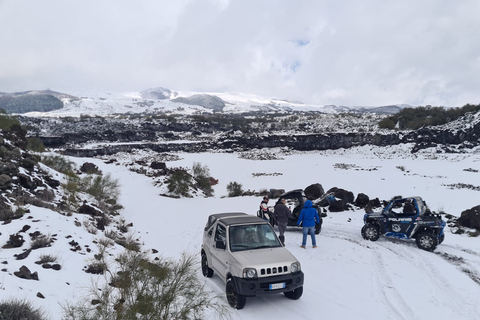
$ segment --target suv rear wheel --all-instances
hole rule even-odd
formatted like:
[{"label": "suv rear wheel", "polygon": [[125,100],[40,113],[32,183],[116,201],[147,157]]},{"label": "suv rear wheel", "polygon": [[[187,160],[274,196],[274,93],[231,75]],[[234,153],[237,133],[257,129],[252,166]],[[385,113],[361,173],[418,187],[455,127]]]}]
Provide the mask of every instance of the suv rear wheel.
[{"label": "suv rear wheel", "polygon": [[378,225],[370,224],[372,223],[368,223],[364,225],[361,230],[362,237],[367,240],[374,241],[378,240],[379,236],[380,236],[379,229]]},{"label": "suv rear wheel", "polygon": [[202,273],[205,277],[209,277],[209,278],[213,276],[213,271],[208,265],[208,261],[205,252],[202,252],[201,257],[201,263]]},{"label": "suv rear wheel", "polygon": [[236,309],[241,309],[245,306],[246,300],[246,296],[242,295],[239,294],[233,279],[229,278],[226,283],[226,294],[227,300],[230,306]]},{"label": "suv rear wheel", "polygon": [[426,231],[425,231],[421,233],[416,237],[416,243],[419,248],[428,251],[432,251],[437,247],[438,243],[438,238],[433,233]]}]

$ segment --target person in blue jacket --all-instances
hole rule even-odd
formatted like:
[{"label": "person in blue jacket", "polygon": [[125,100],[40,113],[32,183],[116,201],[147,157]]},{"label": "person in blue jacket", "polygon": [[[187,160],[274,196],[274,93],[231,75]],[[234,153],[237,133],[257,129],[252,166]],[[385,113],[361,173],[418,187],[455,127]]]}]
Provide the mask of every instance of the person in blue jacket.
[{"label": "person in blue jacket", "polygon": [[301,248],[306,248],[306,243],[308,232],[311,236],[313,249],[317,247],[316,243],[315,232],[315,224],[320,222],[320,218],[316,209],[314,208],[311,200],[307,200],[304,205],[297,220],[297,224],[299,227],[302,223],[303,229],[303,238]]}]

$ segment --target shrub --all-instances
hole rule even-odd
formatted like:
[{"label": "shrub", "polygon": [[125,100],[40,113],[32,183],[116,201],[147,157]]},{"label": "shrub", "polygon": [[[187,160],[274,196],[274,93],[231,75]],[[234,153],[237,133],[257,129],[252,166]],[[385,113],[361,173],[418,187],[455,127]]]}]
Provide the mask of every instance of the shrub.
[{"label": "shrub", "polygon": [[227,186],[228,196],[231,197],[235,197],[240,196],[242,195],[244,191],[243,192],[242,184],[240,184],[236,182],[230,182]]},{"label": "shrub", "polygon": [[113,177],[109,173],[104,176],[96,175],[88,175],[80,181],[81,190],[91,195],[99,202],[104,202],[110,199],[112,199],[116,201],[119,195],[120,185],[117,179],[111,178]]},{"label": "shrub", "polygon": [[14,124],[19,125],[21,125],[20,124],[19,120],[15,117],[6,115],[2,113],[0,113],[0,129],[7,130],[11,128]]},{"label": "shrub", "polygon": [[31,249],[36,249],[40,248],[49,247],[52,242],[52,240],[50,236],[42,235],[34,239],[31,244]]},{"label": "shrub", "polygon": [[186,197],[190,197],[189,189],[192,184],[191,177],[186,171],[182,170],[176,170],[166,181],[168,191],[174,194]]},{"label": "shrub", "polygon": [[36,152],[41,152],[39,153],[45,152],[45,147],[42,141],[39,139],[35,137],[31,137],[33,138],[27,138],[27,149]]},{"label": "shrub", "polygon": [[205,164],[205,166],[200,163],[196,162],[195,161],[192,167],[193,176],[197,184],[199,189],[203,191],[207,197],[213,196],[213,191],[214,193],[212,186],[210,182],[210,173],[209,169]]},{"label": "shrub", "polygon": [[385,118],[378,123],[379,127],[385,129],[394,129],[395,125],[395,122],[391,119],[389,118]]},{"label": "shrub", "polygon": [[46,319],[44,312],[39,308],[33,307],[31,303],[25,300],[13,299],[1,301],[0,304],[0,319],[19,319],[38,320],[42,320]]},{"label": "shrub", "polygon": [[196,162],[194,162],[192,168],[193,176],[195,179],[202,178],[207,178],[210,176],[210,172],[208,167],[205,164],[205,166],[200,163]]},{"label": "shrub", "polygon": [[210,299],[208,293],[197,276],[196,257],[183,254],[178,262],[163,258],[150,262],[146,253],[126,251],[117,257],[115,266],[106,266],[110,267],[105,274],[108,285],[102,288],[94,287],[88,292],[91,296],[75,305],[67,305],[64,309],[64,319],[102,320],[125,319],[131,320],[136,319],[142,320],[153,319],[205,319],[204,313],[206,308],[212,308],[218,312],[219,316],[226,315],[226,308],[224,304]]},{"label": "shrub", "polygon": [[56,256],[45,254],[43,254],[39,256],[39,260],[40,259],[38,262],[39,264],[52,263],[56,261],[57,261],[58,257]]},{"label": "shrub", "polygon": [[74,164],[73,162],[68,160],[61,156],[53,155],[55,156],[48,156],[42,157],[41,162],[47,166],[59,172],[71,177],[75,177],[76,175],[74,172]]},{"label": "shrub", "polygon": [[197,182],[199,188],[204,192],[207,197],[209,197],[213,196],[214,191],[210,182],[210,179],[206,177],[200,177],[196,179],[196,183]]}]

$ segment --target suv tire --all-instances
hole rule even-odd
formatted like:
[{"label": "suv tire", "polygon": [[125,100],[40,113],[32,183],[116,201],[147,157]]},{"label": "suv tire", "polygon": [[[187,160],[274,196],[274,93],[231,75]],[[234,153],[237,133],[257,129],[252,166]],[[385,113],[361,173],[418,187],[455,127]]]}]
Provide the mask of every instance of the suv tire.
[{"label": "suv tire", "polygon": [[233,278],[229,278],[226,283],[226,294],[227,300],[230,306],[236,309],[241,309],[245,306],[246,300],[246,296],[238,294],[238,292],[235,284]]},{"label": "suv tire", "polygon": [[368,223],[364,225],[361,230],[362,237],[366,240],[374,241],[378,240],[379,236],[380,236],[379,227],[378,225],[370,224],[372,223]]},{"label": "suv tire", "polygon": [[284,295],[288,298],[293,300],[297,300],[298,299],[302,296],[303,292],[303,286],[301,286],[291,291],[284,292]]},{"label": "suv tire", "polygon": [[426,231],[419,233],[416,239],[416,243],[419,248],[428,251],[432,251],[437,247],[438,243],[438,238],[433,233]]},{"label": "suv tire", "polygon": [[201,263],[202,273],[204,276],[209,278],[213,276],[214,271],[208,265],[208,260],[206,255],[205,252],[202,252],[201,257]]}]

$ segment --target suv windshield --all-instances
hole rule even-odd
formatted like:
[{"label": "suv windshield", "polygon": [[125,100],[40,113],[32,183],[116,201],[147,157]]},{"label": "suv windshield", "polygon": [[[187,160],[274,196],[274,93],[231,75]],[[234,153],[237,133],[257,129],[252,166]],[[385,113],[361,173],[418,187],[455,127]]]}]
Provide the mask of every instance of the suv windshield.
[{"label": "suv windshield", "polygon": [[281,245],[273,230],[269,224],[251,224],[253,225],[230,226],[229,230],[230,248],[231,252],[264,248],[276,247],[280,247]]}]

